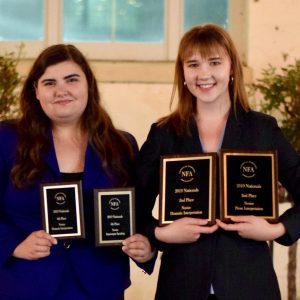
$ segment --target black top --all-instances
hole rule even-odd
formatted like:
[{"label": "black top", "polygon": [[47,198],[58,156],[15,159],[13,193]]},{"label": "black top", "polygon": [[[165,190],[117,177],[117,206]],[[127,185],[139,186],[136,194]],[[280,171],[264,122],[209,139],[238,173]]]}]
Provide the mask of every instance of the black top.
[{"label": "black top", "polygon": [[61,172],[62,177],[63,181],[77,181],[82,180],[83,176],[83,172],[69,173],[67,173]]}]

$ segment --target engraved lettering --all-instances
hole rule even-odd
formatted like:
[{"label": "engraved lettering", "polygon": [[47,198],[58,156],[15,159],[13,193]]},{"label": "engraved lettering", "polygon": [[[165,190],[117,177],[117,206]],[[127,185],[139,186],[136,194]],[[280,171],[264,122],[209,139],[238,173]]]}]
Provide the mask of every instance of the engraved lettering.
[{"label": "engraved lettering", "polygon": [[191,210],[191,206],[181,206],[181,209],[186,210]]},{"label": "engraved lettering", "polygon": [[239,211],[244,209],[242,208],[244,207],[239,206],[235,206],[235,210]]},{"label": "engraved lettering", "polygon": [[189,193],[198,193],[199,191],[199,189],[197,188],[192,189],[190,188],[184,188],[184,192]]}]

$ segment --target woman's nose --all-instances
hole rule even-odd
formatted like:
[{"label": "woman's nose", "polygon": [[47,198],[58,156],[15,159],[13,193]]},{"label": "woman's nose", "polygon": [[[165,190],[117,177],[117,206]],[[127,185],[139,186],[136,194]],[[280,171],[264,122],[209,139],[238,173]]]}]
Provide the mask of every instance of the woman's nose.
[{"label": "woman's nose", "polygon": [[57,83],[55,92],[56,96],[62,96],[60,97],[68,95],[68,92],[64,84],[58,84]]},{"label": "woman's nose", "polygon": [[208,73],[200,73],[202,74],[198,74],[197,77],[197,81],[201,81],[205,82],[211,80],[212,76]]},{"label": "woman's nose", "polygon": [[209,68],[204,65],[202,65],[199,69],[197,75],[197,79],[198,79],[201,80],[199,79],[206,81],[204,80],[209,80],[211,78],[211,74]]}]

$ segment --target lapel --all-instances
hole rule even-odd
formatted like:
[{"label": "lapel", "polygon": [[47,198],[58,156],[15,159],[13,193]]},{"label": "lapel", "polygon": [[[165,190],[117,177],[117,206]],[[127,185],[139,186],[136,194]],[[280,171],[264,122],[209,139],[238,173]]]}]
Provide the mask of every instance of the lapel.
[{"label": "lapel", "polygon": [[243,121],[244,117],[244,114],[241,109],[237,109],[237,111],[236,116],[233,109],[234,108],[231,108],[226,125],[225,129],[224,136],[221,148],[224,149],[237,148],[240,143],[241,138]]},{"label": "lapel", "polygon": [[[93,187],[103,188],[106,187],[113,187],[113,182],[106,174],[102,167],[101,160],[94,150],[90,144],[88,144],[85,156],[84,170],[83,179],[83,188],[92,186]],[[50,148],[48,152],[45,156],[45,161],[52,175],[51,176],[50,180],[59,181],[61,180],[61,176],[56,155],[53,140],[51,132],[50,134]]]},{"label": "lapel", "polygon": [[94,150],[90,143],[88,143],[85,158],[84,170],[83,181],[83,186],[86,186],[96,188],[108,188],[113,187],[113,183],[112,179],[108,177],[102,166],[101,160],[100,158]]},{"label": "lapel", "polygon": [[203,151],[199,136],[199,135],[196,123],[194,119],[195,118],[191,118],[189,123],[190,135],[187,134],[180,136],[179,144],[181,149],[182,149],[182,153],[193,154],[198,153],[202,153]]},{"label": "lapel", "polygon": [[57,159],[55,151],[53,139],[52,132],[53,131],[49,130],[49,134],[50,146],[48,153],[45,156],[45,161],[48,167],[52,172],[50,172],[55,174],[55,180],[57,180],[61,178]]}]

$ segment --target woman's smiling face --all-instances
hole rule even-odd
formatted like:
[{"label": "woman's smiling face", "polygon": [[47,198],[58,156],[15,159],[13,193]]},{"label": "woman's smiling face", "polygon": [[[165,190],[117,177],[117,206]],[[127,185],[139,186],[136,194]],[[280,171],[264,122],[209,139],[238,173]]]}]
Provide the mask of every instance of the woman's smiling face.
[{"label": "woman's smiling face", "polygon": [[224,51],[220,50],[212,53],[206,57],[202,57],[199,52],[195,52],[184,60],[183,65],[184,76],[187,87],[192,94],[196,97],[198,101],[205,103],[215,103],[230,100],[229,89],[228,87],[231,73],[231,62],[229,57]]}]

